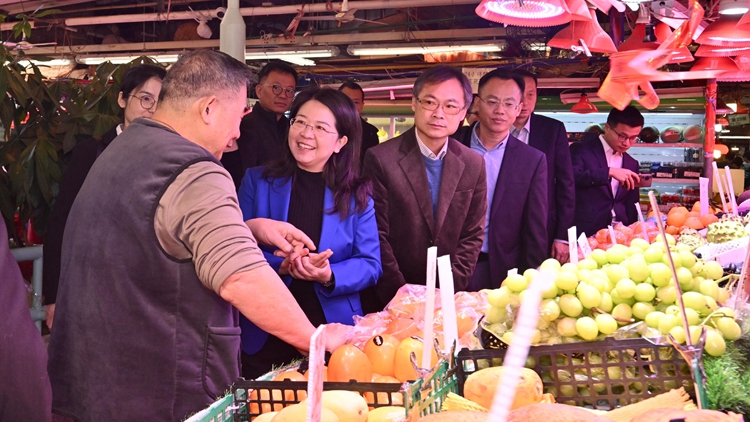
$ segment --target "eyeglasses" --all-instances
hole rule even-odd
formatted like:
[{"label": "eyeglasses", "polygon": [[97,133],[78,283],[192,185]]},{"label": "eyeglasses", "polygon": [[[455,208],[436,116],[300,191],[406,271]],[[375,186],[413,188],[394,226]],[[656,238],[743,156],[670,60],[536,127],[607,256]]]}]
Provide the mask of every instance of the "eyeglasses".
[{"label": "eyeglasses", "polygon": [[454,104],[444,104],[442,105],[438,102],[434,100],[430,99],[422,99],[416,98],[417,102],[421,105],[422,108],[429,111],[433,111],[442,106],[443,111],[447,114],[452,115],[456,115],[460,113],[460,111],[464,109],[464,107],[460,107]]},{"label": "eyeglasses", "polygon": [[622,142],[635,142],[639,137],[639,135],[629,136],[618,132],[611,127],[610,128],[614,133],[618,135],[618,140]]},{"label": "eyeglasses", "polygon": [[290,127],[303,133],[308,127],[312,129],[313,133],[317,137],[322,137],[326,135],[338,135],[338,133],[330,131],[320,125],[312,125],[303,120],[295,118],[291,118],[290,121]]},{"label": "eyeglasses", "polygon": [[478,98],[493,110],[501,106],[506,110],[511,111],[517,110],[520,104],[509,101],[507,102],[503,102],[496,100],[492,99],[486,100],[478,96]]},{"label": "eyeglasses", "polygon": [[140,102],[141,107],[146,110],[149,110],[154,107],[157,103],[157,99],[149,95],[145,95],[141,96],[131,95],[131,97],[138,98]]},{"label": "eyeglasses", "polygon": [[[271,89],[274,94],[275,95],[280,96],[283,92],[285,93],[287,97],[293,97],[295,92],[295,89],[291,88],[286,88],[286,89],[279,85],[270,85]],[[269,85],[264,85],[267,86]]]}]

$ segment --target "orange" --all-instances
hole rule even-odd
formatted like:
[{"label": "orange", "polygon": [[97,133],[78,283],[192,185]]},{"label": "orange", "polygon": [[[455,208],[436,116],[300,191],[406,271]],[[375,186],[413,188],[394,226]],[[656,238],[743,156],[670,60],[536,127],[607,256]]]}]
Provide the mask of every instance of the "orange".
[{"label": "orange", "polygon": [[[421,340],[414,337],[410,337],[401,341],[397,350],[394,362],[394,368],[395,376],[399,381],[404,382],[411,380],[416,380],[418,376],[415,371],[412,365],[410,355],[414,352],[417,362],[421,362],[423,349],[423,344]],[[437,356],[433,347],[431,363],[419,365],[433,367],[437,364]]]},{"label": "orange", "polygon": [[[403,394],[394,392],[394,393],[381,392],[377,394],[377,400],[379,407],[389,403],[389,399],[388,397],[390,394],[390,405],[397,406],[403,406]],[[388,376],[380,376],[372,381],[375,383],[391,383],[400,384],[400,381],[395,378]],[[375,396],[373,392],[365,392],[364,397],[371,409],[375,403]]]},{"label": "orange", "polygon": [[706,228],[709,224],[719,221],[718,217],[712,214],[707,214],[701,217],[700,216],[700,220]]},{"label": "orange", "polygon": [[334,351],[329,361],[328,368],[328,380],[332,382],[347,382],[354,379],[358,382],[370,382],[372,378],[372,366],[366,354],[354,345],[343,345]]},{"label": "orange", "polygon": [[692,211],[686,214],[687,218],[700,218],[700,212],[696,212]]},{"label": "orange", "polygon": [[474,330],[476,326],[477,321],[473,317],[469,315],[465,312],[457,311],[457,323],[458,339],[462,338],[465,334]]},{"label": "orange", "polygon": [[395,373],[393,367],[395,354],[400,342],[396,337],[388,334],[383,334],[371,338],[365,345],[364,352],[372,365],[373,372],[382,375],[393,377]]},{"label": "orange", "polygon": [[678,206],[680,207],[674,207],[670,209],[668,214],[670,215],[674,213],[679,213],[684,214],[688,213],[688,212],[687,208],[683,206]]},{"label": "orange", "polygon": [[[328,368],[324,366],[323,369],[323,382],[328,381],[327,376],[327,370]],[[304,374],[305,380],[309,380],[310,372],[309,370]]]},{"label": "orange", "polygon": [[694,228],[692,229],[700,230],[704,228],[705,227],[704,225],[699,218],[694,217],[690,217],[685,221],[684,226],[685,227]]},{"label": "orange", "polygon": [[[306,382],[307,380],[304,375],[299,372],[295,370],[290,370],[281,373],[274,378],[273,381],[281,381],[286,380]],[[287,402],[296,403],[303,400],[307,397],[306,394],[306,386],[305,389],[296,390],[297,392],[297,397],[295,397],[295,391],[293,390],[285,389],[284,397]],[[274,393],[276,392],[274,389]]]},{"label": "orange", "polygon": [[666,231],[669,234],[676,235],[678,234],[680,229],[679,227],[673,226],[669,225],[671,226],[667,226]]},{"label": "orange", "polygon": [[667,225],[672,226],[674,226],[678,228],[684,225],[685,221],[687,220],[686,213],[673,212],[675,213],[670,212],[667,218]]},{"label": "orange", "polygon": [[691,210],[693,212],[700,212],[700,209],[701,205],[700,201],[696,201],[693,206]]}]

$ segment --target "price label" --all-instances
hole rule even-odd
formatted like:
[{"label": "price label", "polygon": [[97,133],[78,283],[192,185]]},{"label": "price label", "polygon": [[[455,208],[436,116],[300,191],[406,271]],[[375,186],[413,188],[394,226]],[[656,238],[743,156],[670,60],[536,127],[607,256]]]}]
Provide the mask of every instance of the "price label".
[{"label": "price label", "polygon": [[571,263],[576,263],[579,261],[578,256],[578,248],[576,239],[576,235],[577,231],[576,226],[568,228],[569,255]]},{"label": "price label", "polygon": [[700,210],[700,215],[702,216],[708,214],[709,206],[709,201],[708,199],[709,195],[708,190],[708,186],[709,178],[699,177],[700,193],[700,201],[701,205]]},{"label": "price label", "polygon": [[[432,340],[434,336],[433,325],[435,310],[435,297],[436,279],[437,257],[437,247],[434,246],[427,249],[427,294],[425,316],[425,326],[423,340],[425,344],[433,344]],[[420,363],[421,367],[428,367],[431,361],[431,348],[423,347],[423,352]]]},{"label": "price label", "polygon": [[579,237],[577,242],[581,250],[584,257],[587,258],[592,254],[592,251],[590,245],[586,236],[585,233],[581,233]]},{"label": "price label", "polygon": [[612,244],[617,244],[616,234],[612,226],[610,225],[609,224],[608,229],[609,233],[611,238]]},{"label": "price label", "polygon": [[519,273],[517,268],[513,268],[509,270],[508,269],[507,275],[508,277],[513,276]]},{"label": "price label", "polygon": [[[455,303],[454,288],[454,284],[450,259],[450,255],[445,255],[438,258],[438,272],[441,285],[440,286],[441,303],[443,314],[444,340],[445,344],[443,345],[444,351],[450,350],[455,341],[457,344],[458,336]],[[427,349],[431,350],[433,344],[428,344],[426,339],[422,349]]]},{"label": "price label", "polygon": [[314,333],[311,339],[309,358],[309,373],[307,391],[307,422],[319,422],[321,419],[322,405],[323,379],[325,356],[325,329],[326,325],[320,325]]}]

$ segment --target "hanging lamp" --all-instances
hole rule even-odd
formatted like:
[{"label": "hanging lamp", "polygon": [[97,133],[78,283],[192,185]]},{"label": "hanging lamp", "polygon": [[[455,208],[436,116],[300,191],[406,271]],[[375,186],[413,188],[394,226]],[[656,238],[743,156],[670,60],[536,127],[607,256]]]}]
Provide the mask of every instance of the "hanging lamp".
[{"label": "hanging lamp", "polygon": [[580,99],[577,104],[576,104],[571,108],[571,112],[581,114],[587,114],[591,113],[598,112],[597,108],[594,104],[590,102],[586,93],[582,93]]},{"label": "hanging lamp", "polygon": [[727,57],[739,55],[745,55],[750,54],[750,46],[746,47],[722,47],[706,45],[700,45],[695,54],[696,57]]},{"label": "hanging lamp", "polygon": [[736,63],[730,57],[704,57],[698,59],[692,67],[690,71],[715,70],[721,70],[725,72],[734,73],[739,72],[740,70]]},{"label": "hanging lamp", "polygon": [[596,10],[590,7],[589,12],[591,17],[589,21],[572,21],[569,26],[562,29],[551,39],[547,43],[548,46],[562,49],[572,50],[574,46],[585,48],[592,52],[607,53],[616,53],[617,49],[608,34],[601,28],[596,17]]},{"label": "hanging lamp", "polygon": [[475,12],[480,17],[500,24],[527,27],[545,27],[561,25],[571,21],[572,17],[565,0],[484,0],[476,7]]},{"label": "hanging lamp", "polygon": [[617,47],[618,52],[642,49],[654,49],[658,47],[660,43],[656,41],[648,42],[644,41],[646,33],[646,23],[636,23],[629,37]]},{"label": "hanging lamp", "polygon": [[750,31],[750,12],[748,12],[741,16],[741,17],[737,25],[737,28],[741,30]]},{"label": "hanging lamp", "polygon": [[737,72],[728,72],[723,74],[717,78],[717,81],[722,82],[746,82],[750,81],[750,55],[742,55],[736,57],[733,59],[735,63],[739,69]]},{"label": "hanging lamp", "polygon": [[726,104],[721,98],[717,96],[716,103],[716,110],[715,110],[717,115],[722,114],[734,114],[734,110],[732,109],[728,106]]},{"label": "hanging lamp", "polygon": [[740,20],[740,16],[722,16],[709,25],[696,40],[696,43],[714,46],[729,47],[750,47],[750,30],[741,29],[737,26]]},{"label": "hanging lamp", "polygon": [[742,15],[746,13],[750,10],[750,0],[720,0],[719,4],[718,9],[719,14],[726,15]]}]

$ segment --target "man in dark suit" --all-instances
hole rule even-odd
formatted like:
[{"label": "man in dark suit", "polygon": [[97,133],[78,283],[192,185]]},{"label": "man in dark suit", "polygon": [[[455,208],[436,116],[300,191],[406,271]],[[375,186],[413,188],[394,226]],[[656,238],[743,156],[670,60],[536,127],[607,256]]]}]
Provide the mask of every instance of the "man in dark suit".
[{"label": "man in dark suit", "polygon": [[548,255],[547,226],[548,211],[547,178],[547,161],[543,153],[521,142],[509,133],[519,111],[524,89],[524,79],[505,70],[497,69],[480,78],[476,100],[479,121],[468,127],[460,128],[456,135],[457,139],[483,157],[486,170],[489,208],[486,217],[485,237],[475,270],[471,279],[469,291],[477,291],[487,288],[498,288],[510,269],[516,268],[521,272],[529,268],[537,268]]},{"label": "man in dark suit", "polygon": [[240,135],[235,144],[237,149],[233,151],[226,151],[221,160],[222,164],[229,172],[238,190],[246,169],[264,165],[283,156],[283,144],[286,140],[286,136],[289,125],[289,121],[284,115],[288,110],[294,97],[298,75],[294,68],[282,61],[272,60],[257,73],[258,82],[254,89],[258,99],[251,112],[243,118],[240,127]]},{"label": "man in dark suit", "polygon": [[364,96],[364,92],[360,85],[351,80],[347,80],[337,89],[347,96],[353,101],[361,119],[362,129],[362,140],[360,154],[361,162],[364,161],[365,154],[368,149],[379,144],[378,129],[377,127],[369,123],[363,118],[361,116],[365,102]]},{"label": "man in dark suit", "polygon": [[571,146],[571,154],[574,172],[576,191],[576,206],[575,223],[579,233],[584,232],[589,236],[594,235],[599,230],[605,228],[615,220],[627,225],[637,222],[637,211],[634,204],[639,202],[639,192],[637,184],[640,180],[638,173],[639,166],[638,161],[634,159],[626,152],[636,141],[644,123],[643,115],[634,107],[629,106],[622,110],[613,109],[609,114],[605,128],[605,133],[597,138],[584,140]]},{"label": "man in dark suit", "polygon": [[471,85],[460,69],[444,66],[437,66],[422,73],[415,81],[412,102],[416,125],[402,135],[370,149],[365,156],[363,173],[373,181],[373,195],[380,239],[383,274],[374,288],[361,292],[364,313],[380,311],[394,296],[398,289],[406,283],[425,284],[427,249],[432,246],[438,246],[438,256],[450,255],[456,292],[466,289],[482,245],[486,207],[486,180],[484,164],[480,156],[450,137],[461,122],[472,99]]},{"label": "man in dark suit", "polygon": [[549,200],[548,231],[549,251],[551,256],[562,262],[567,262],[569,258],[569,251],[567,243],[567,231],[573,224],[575,212],[575,192],[572,168],[566,128],[562,122],[551,118],[533,113],[537,99],[537,79],[535,74],[520,69],[513,72],[523,77],[525,84],[525,88],[522,106],[511,133],[521,141],[541,151],[546,155],[548,174],[548,194]]}]

